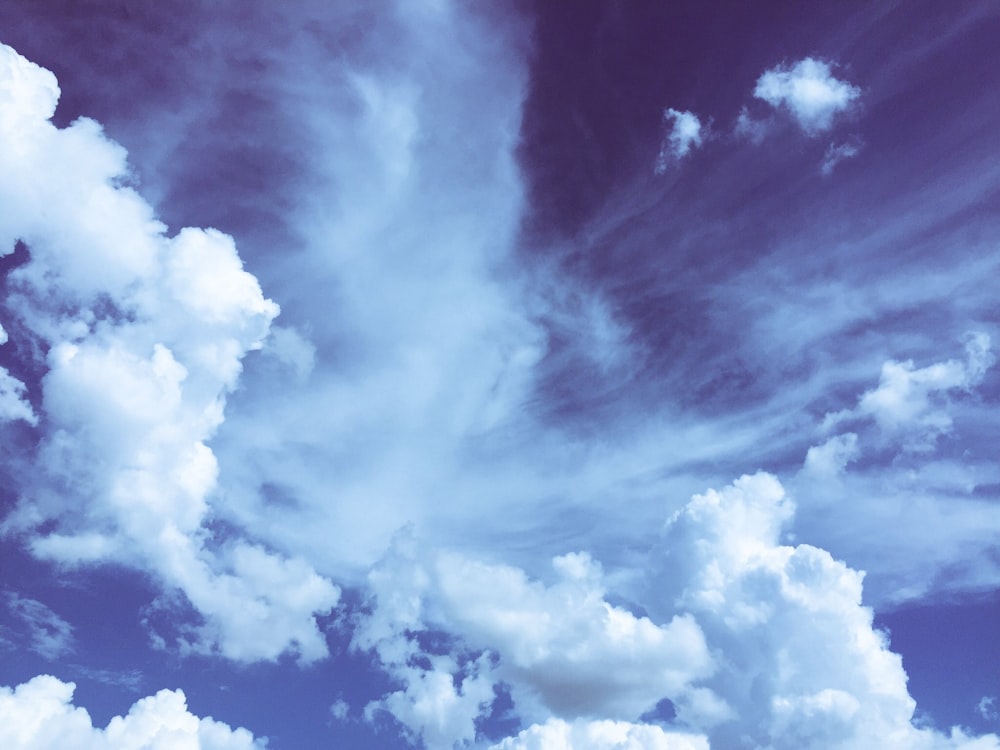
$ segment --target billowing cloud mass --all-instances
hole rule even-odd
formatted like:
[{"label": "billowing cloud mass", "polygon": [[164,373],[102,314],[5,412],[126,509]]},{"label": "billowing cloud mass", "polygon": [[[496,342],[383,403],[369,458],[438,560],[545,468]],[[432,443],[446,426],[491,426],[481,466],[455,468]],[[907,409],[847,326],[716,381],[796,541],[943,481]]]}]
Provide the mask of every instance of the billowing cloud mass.
[{"label": "billowing cloud mass", "polygon": [[[0,134],[6,146],[0,153],[0,234],[9,253],[17,241],[25,243],[31,259],[10,273],[8,306],[20,333],[46,352],[39,409],[43,433],[36,477],[25,487],[19,507],[2,522],[6,535],[28,535],[35,555],[70,565],[114,560],[151,571],[170,589],[182,591],[203,622],[182,625],[177,637],[185,649],[220,652],[235,660],[273,659],[290,649],[308,661],[327,655],[326,645],[311,616],[329,609],[337,602],[337,589],[300,560],[285,559],[241,539],[210,545],[205,525],[218,472],[216,457],[206,443],[222,420],[226,396],[235,388],[246,352],[259,348],[279,307],[263,297],[257,280],[243,269],[232,239],[217,230],[184,229],[171,238],[127,181],[125,151],[104,136],[97,122],[81,118],[64,130],[50,124],[60,92],[53,75],[4,46],[0,48]],[[20,391],[6,389],[4,404]]]},{"label": "billowing cloud mass", "polygon": [[42,675],[13,688],[0,686],[0,745],[11,750],[51,750],[56,747],[77,750],[179,750],[184,747],[202,750],[258,750],[267,746],[266,740],[255,740],[250,732],[242,728],[234,729],[209,717],[201,718],[188,712],[184,693],[178,690],[164,690],[136,702],[125,716],[115,716],[104,729],[94,727],[86,710],[71,704],[75,684],[63,682],[49,675]]},{"label": "billowing cloud mass", "polygon": [[[716,669],[696,620],[681,614],[660,625],[607,602],[601,568],[585,554],[569,554],[552,560],[556,579],[551,585],[529,580],[523,571],[509,566],[488,565],[451,554],[439,555],[426,566],[406,554],[406,544],[372,574],[372,587],[377,598],[373,616],[358,630],[355,646],[374,649],[397,676],[410,684],[426,685],[431,676],[410,666],[415,654],[422,653],[418,632],[436,629],[453,633],[471,653],[493,655],[496,661],[478,659],[476,678],[508,683],[521,715],[538,716],[634,718],[654,708],[663,697],[685,694],[691,682],[712,673]],[[399,694],[385,704],[391,712]],[[492,689],[486,690],[485,702],[492,703]],[[472,739],[472,735],[455,735],[451,740]],[[450,701],[451,681],[445,669]],[[393,711],[406,724],[408,719]]]},{"label": "billowing cloud mass", "polygon": [[754,92],[754,96],[777,108],[783,107],[787,109],[802,129],[809,135],[816,135],[831,128],[836,115],[845,111],[861,94],[860,88],[835,78],[828,63],[808,57],[791,66],[778,66],[763,73],[758,80]]},{"label": "billowing cloud mass", "polygon": [[[1000,468],[992,451],[999,392],[994,352],[998,221],[981,207],[1000,185],[984,118],[954,118],[904,140],[914,123],[882,122],[893,89],[855,45],[832,46],[844,67],[812,57],[758,73],[786,52],[763,22],[751,56],[712,18],[720,43],[704,51],[664,43],[682,22],[672,4],[577,10],[571,29],[555,3],[510,10],[453,1],[298,4],[198,0],[181,19],[151,3],[105,18],[122,48],[113,73],[59,74],[78,111],[112,101],[97,120],[55,115],[61,89],[53,73],[0,44],[0,435],[9,449],[0,465],[0,652],[17,660],[0,695],[0,747],[108,749],[359,747],[502,750],[996,750],[994,684],[977,681],[959,709],[929,698],[881,617],[997,589]],[[817,141],[855,110],[862,89],[833,75],[846,69],[871,98],[862,133]],[[77,39],[59,13],[25,26],[24,39]],[[128,72],[130,59],[163,91],[109,93]],[[862,146],[885,171],[872,175],[857,156]],[[698,67],[649,65],[669,53]],[[734,77],[727,62],[745,55],[754,65]],[[737,116],[728,138],[710,124]],[[764,138],[785,131],[795,148]]]}]

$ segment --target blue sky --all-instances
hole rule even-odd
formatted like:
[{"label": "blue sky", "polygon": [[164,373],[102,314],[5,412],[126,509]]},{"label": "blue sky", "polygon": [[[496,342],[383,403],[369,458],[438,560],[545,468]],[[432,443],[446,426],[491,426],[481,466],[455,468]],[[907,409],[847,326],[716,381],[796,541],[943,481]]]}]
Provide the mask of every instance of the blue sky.
[{"label": "blue sky", "polygon": [[791,4],[464,2],[77,2],[10,0],[0,5],[0,729],[3,748],[375,748],[946,749],[1000,748],[1000,503],[997,267],[1000,263],[1000,10],[986,3]]}]

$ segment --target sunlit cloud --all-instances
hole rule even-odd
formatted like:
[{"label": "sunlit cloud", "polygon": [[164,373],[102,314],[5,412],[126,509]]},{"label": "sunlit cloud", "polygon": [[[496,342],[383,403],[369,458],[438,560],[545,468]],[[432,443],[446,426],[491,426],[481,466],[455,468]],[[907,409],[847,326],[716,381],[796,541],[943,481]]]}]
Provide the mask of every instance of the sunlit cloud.
[{"label": "sunlit cloud", "polygon": [[834,77],[829,64],[823,61],[808,57],[792,65],[780,65],[763,73],[758,80],[753,95],[776,108],[785,107],[806,134],[814,136],[832,127],[835,116],[846,111],[861,94],[860,88]]}]

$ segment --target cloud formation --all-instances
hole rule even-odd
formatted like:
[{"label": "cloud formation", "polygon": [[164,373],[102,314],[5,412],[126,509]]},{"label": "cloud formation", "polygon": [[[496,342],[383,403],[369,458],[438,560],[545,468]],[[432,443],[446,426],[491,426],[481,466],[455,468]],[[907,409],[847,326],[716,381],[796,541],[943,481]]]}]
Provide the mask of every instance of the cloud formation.
[{"label": "cloud formation", "polygon": [[671,108],[666,108],[663,113],[663,119],[664,125],[670,125],[670,129],[664,136],[657,159],[655,169],[656,174],[662,174],[666,169],[670,158],[680,159],[686,156],[692,149],[702,145],[702,125],[697,115],[689,111],[681,111]]},{"label": "cloud formation", "polygon": [[832,174],[837,165],[846,160],[856,157],[860,152],[860,145],[850,142],[835,144],[830,144],[824,154],[823,160],[820,167],[820,171],[824,176],[828,176]]},{"label": "cloud formation", "polygon": [[566,748],[570,750],[709,750],[708,741],[703,737],[664,729],[658,725],[636,724],[619,721],[576,721],[571,723],[557,719],[552,719],[543,724],[536,724],[520,732],[516,737],[508,738],[492,746],[489,750],[549,750],[555,748]]},{"label": "cloud formation", "polygon": [[827,414],[823,422],[824,428],[830,429],[842,422],[859,419],[873,419],[885,439],[899,439],[909,451],[929,451],[938,438],[952,430],[952,418],[949,413],[949,397],[957,391],[968,393],[981,382],[986,372],[995,362],[989,335],[981,331],[968,334],[966,345],[966,358],[964,362],[954,359],[917,368],[912,360],[884,362],[878,387],[867,391],[861,396],[855,408]]},{"label": "cloud formation", "polygon": [[763,100],[774,107],[787,109],[807,135],[814,136],[830,129],[836,116],[846,111],[861,94],[860,88],[834,77],[829,64],[823,61],[808,57],[790,66],[780,65],[765,72],[758,79],[754,92],[755,97]]},{"label": "cloud formation", "polygon": [[[170,237],[131,185],[124,153],[86,119],[60,131],[47,123],[59,91],[50,75],[4,49],[10,74],[0,124],[17,148],[0,160],[17,187],[0,185],[0,229],[25,242],[30,259],[11,275],[10,336],[38,352],[39,388],[0,371],[0,415],[39,427],[38,473],[24,472],[4,531],[42,558],[66,566],[116,562],[150,573],[165,591],[149,611],[154,640],[163,648],[250,663],[289,655],[308,663],[327,657],[326,637],[342,637],[376,660],[392,683],[363,710],[369,721],[389,713],[412,741],[434,748],[488,742],[481,728],[501,695],[512,698],[519,726],[495,747],[637,747],[898,748],[996,747],[996,740],[916,726],[902,668],[863,602],[859,565],[812,545],[828,528],[858,536],[882,520],[868,508],[875,473],[899,502],[874,503],[899,527],[937,516],[897,512],[918,487],[976,486],[951,465],[912,466],[954,428],[953,411],[993,363],[988,337],[973,335],[967,358],[924,367],[891,359],[880,382],[818,430],[811,415],[838,408],[866,363],[886,360],[875,337],[852,337],[842,361],[817,365],[798,351],[830,353],[826,337],[892,308],[899,287],[829,280],[783,288],[781,275],[809,274],[820,255],[773,252],[736,279],[723,241],[694,272],[673,246],[706,247],[678,225],[691,218],[677,201],[678,224],[656,230],[656,260],[632,264],[617,236],[599,261],[623,270],[606,284],[529,266],[546,250],[510,251],[522,209],[521,179],[513,159],[524,74],[492,27],[474,24],[448,4],[401,4],[390,25],[389,60],[363,52],[296,67],[271,50],[263,69],[295,73],[295,85],[274,95],[308,135],[309,188],[286,217],[302,234],[302,248],[261,259],[268,284],[245,272],[232,237],[215,230],[185,229]],[[804,62],[780,72],[772,92],[811,135],[828,128],[858,96],[842,81],[801,70]],[[706,138],[697,115],[668,109],[660,160],[684,158]],[[340,599],[334,581],[359,584],[366,604],[344,607],[340,633],[322,633],[315,619]],[[549,406],[570,386],[603,403],[581,423]],[[762,472],[685,499],[757,465],[797,465],[805,452],[803,470],[789,481]],[[935,550],[977,538],[958,498],[947,516],[968,525],[942,531]],[[881,434],[905,466],[873,469],[872,432]],[[693,341],[712,338],[718,322],[737,325],[724,355]],[[670,373],[642,363],[669,328]],[[918,574],[930,581],[956,557],[950,549]],[[912,553],[881,562],[874,575],[912,563]],[[286,307],[279,328],[263,286]],[[735,305],[747,297],[768,308],[759,316]],[[677,718],[648,723],[666,700]],[[865,547],[882,554],[889,531]],[[183,698],[169,692],[175,714],[184,715]],[[846,250],[822,262],[852,264]],[[840,514],[824,528],[823,507]],[[696,215],[697,232],[717,224]],[[717,394],[729,413],[713,414]],[[667,379],[661,392],[644,381]]]},{"label": "cloud formation", "polygon": [[199,718],[188,711],[183,691],[164,690],[136,702],[125,716],[114,716],[105,729],[95,728],[87,711],[71,704],[75,685],[47,675],[42,675],[13,688],[0,686],[0,745],[9,750],[50,750],[54,748],[72,748],[76,750],[177,750],[181,748],[198,748],[202,750],[259,750],[267,746],[266,739],[255,740],[250,732],[242,728],[234,729],[209,717]]},{"label": "cloud formation", "polygon": [[[169,238],[147,204],[129,186],[125,150],[107,139],[94,121],[82,119],[61,130],[50,123],[60,93],[53,75],[0,45],[0,131],[6,146],[0,154],[0,234],[11,251],[16,240],[24,242],[31,257],[7,277],[18,336],[45,353],[38,423],[42,434],[36,472],[22,478],[21,500],[2,525],[5,535],[21,537],[37,556],[70,565],[115,561],[152,572],[168,590],[181,590],[202,621],[181,627],[180,641],[197,651],[216,651],[236,660],[274,659],[289,649],[308,661],[327,655],[326,645],[311,616],[335,605],[339,591],[301,560],[285,559],[242,539],[212,540],[205,529],[218,471],[216,456],[206,443],[222,421],[226,397],[236,387],[245,354],[259,348],[279,307],[263,297],[257,280],[243,269],[232,238],[216,230],[186,229]],[[17,386],[3,390],[7,413]]]},{"label": "cloud formation", "polygon": [[26,648],[44,659],[51,661],[71,653],[75,647],[73,626],[41,602],[12,592],[6,592],[3,597],[7,612],[20,624],[16,630],[0,627],[0,642],[13,639],[13,645]]},{"label": "cloud formation", "polygon": [[[368,707],[368,716],[385,709],[434,749],[474,740],[476,721],[490,712],[493,685],[507,686],[519,716],[534,723],[496,748],[531,748],[561,742],[570,747],[730,747],[746,741],[776,750],[847,749],[877,745],[893,748],[1000,748],[996,737],[970,738],[957,729],[947,736],[918,725],[900,657],[890,651],[886,636],[874,627],[872,610],[862,604],[862,574],[815,546],[782,544],[796,511],[778,478],[762,472],[697,496],[668,520],[647,583],[652,615],[640,617],[606,602],[602,570],[585,554],[571,554],[555,559],[556,581],[549,585],[528,579],[521,570],[473,561],[450,554],[422,557],[413,538],[400,539],[393,554],[372,573],[373,609],[355,633],[355,648],[372,649],[403,688]],[[666,697],[674,707],[680,733],[638,719]]]}]

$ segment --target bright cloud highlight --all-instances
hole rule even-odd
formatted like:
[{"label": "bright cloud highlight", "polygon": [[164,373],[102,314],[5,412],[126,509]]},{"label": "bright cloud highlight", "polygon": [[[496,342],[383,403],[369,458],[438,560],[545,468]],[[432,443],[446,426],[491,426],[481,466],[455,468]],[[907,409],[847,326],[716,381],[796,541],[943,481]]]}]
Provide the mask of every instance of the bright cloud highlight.
[{"label": "bright cloud highlight", "polygon": [[681,111],[671,108],[666,108],[663,113],[663,121],[665,125],[670,125],[670,129],[665,135],[657,158],[655,170],[656,174],[661,174],[666,170],[668,162],[671,158],[680,159],[688,155],[691,150],[702,145],[702,125],[697,115],[689,111]]},{"label": "bright cloud highlight", "polygon": [[267,746],[265,739],[255,740],[250,732],[242,728],[234,729],[209,717],[201,718],[189,713],[183,692],[164,690],[136,702],[125,716],[114,716],[105,729],[95,728],[87,711],[71,704],[75,685],[47,675],[42,675],[14,688],[0,686],[0,745],[11,750],[50,750],[57,748],[80,750],[179,750],[188,748],[202,750],[259,750]]},{"label": "bright cloud highlight", "polygon": [[775,108],[784,107],[789,111],[806,134],[814,136],[831,128],[836,115],[846,111],[861,94],[860,88],[835,78],[828,63],[808,57],[791,66],[778,66],[763,73],[758,80],[754,92],[755,97],[763,100]]},{"label": "bright cloud highlight", "polygon": [[[196,651],[217,651],[236,660],[274,659],[291,649],[307,662],[325,656],[328,649],[311,616],[332,608],[339,591],[300,560],[285,560],[243,540],[211,545],[205,528],[218,471],[217,461],[207,442],[222,421],[226,397],[237,385],[244,355],[260,346],[279,307],[263,297],[257,280],[243,269],[232,238],[215,230],[185,229],[170,238],[137,192],[121,184],[128,174],[124,150],[104,137],[97,123],[82,118],[63,130],[50,124],[59,92],[53,76],[5,46],[0,47],[0,131],[6,146],[0,153],[0,168],[7,177],[0,186],[0,236],[26,243],[31,259],[8,274],[19,333],[47,351],[39,412],[43,433],[36,476],[26,477],[19,506],[3,522],[4,533],[26,538],[36,555],[68,565],[115,561],[153,572],[168,589],[181,590],[205,622],[181,628],[180,641]],[[8,414],[16,386],[4,391]],[[20,417],[33,421],[23,405]]]}]

